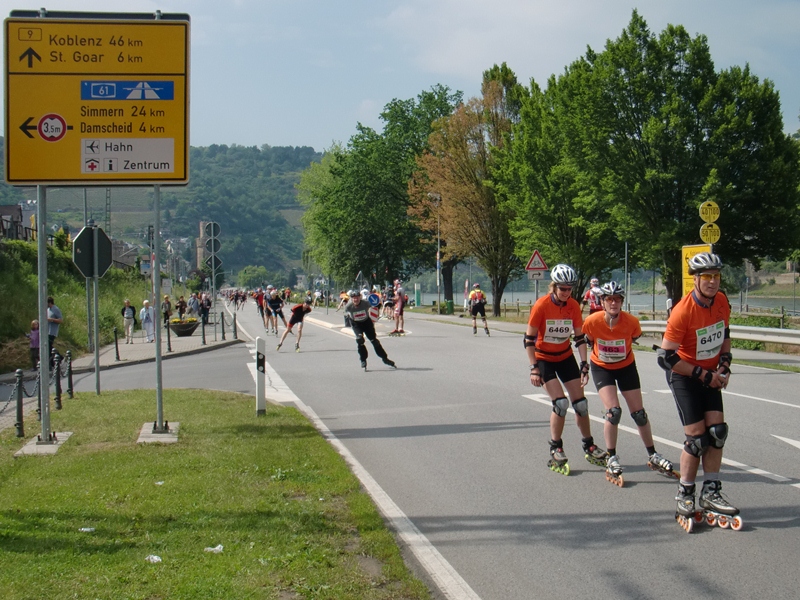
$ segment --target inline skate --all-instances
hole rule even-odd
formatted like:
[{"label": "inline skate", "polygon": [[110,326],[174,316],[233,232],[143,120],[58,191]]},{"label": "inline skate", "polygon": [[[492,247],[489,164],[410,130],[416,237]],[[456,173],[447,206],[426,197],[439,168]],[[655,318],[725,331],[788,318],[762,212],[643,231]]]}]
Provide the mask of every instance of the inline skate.
[{"label": "inline skate", "polygon": [[711,526],[717,525],[724,529],[729,527],[736,531],[740,530],[744,523],[739,515],[740,510],[729,503],[721,494],[721,482],[718,480],[704,482],[699,501],[701,519]]},{"label": "inline skate", "polygon": [[624,487],[624,479],[622,475],[623,470],[621,466],[617,455],[612,455],[607,458],[606,467],[606,479],[612,483],[620,487]]},{"label": "inline skate", "polygon": [[694,483],[687,485],[679,483],[678,493],[676,497],[677,504],[676,509],[675,518],[679,525],[688,533],[692,533],[695,523],[701,522],[702,518],[698,520],[700,513],[695,510],[695,493],[696,487]]},{"label": "inline skate", "polygon": [[583,438],[583,449],[585,454],[585,458],[588,462],[597,466],[605,467],[608,456],[608,453],[594,444],[592,436],[587,438]]},{"label": "inline skate", "polygon": [[679,479],[680,477],[680,473],[674,469],[673,463],[655,451],[653,454],[649,456],[647,465],[650,469],[667,477]]},{"label": "inline skate", "polygon": [[565,475],[569,475],[570,469],[567,458],[563,450],[561,440],[557,442],[551,439],[550,444],[550,453],[551,457],[546,465],[553,471]]}]

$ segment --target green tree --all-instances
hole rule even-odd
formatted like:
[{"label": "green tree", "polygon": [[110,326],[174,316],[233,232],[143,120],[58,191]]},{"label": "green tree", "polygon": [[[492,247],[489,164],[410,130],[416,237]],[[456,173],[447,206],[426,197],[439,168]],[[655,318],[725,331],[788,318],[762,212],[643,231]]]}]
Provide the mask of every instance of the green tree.
[{"label": "green tree", "polygon": [[300,199],[309,207],[303,219],[309,256],[325,273],[340,281],[351,281],[359,271],[380,281],[419,271],[432,256],[426,257],[421,253],[420,232],[406,216],[408,202],[407,185],[414,168],[414,158],[425,148],[432,121],[451,111],[453,102],[460,98],[460,93],[452,94],[446,87],[437,86],[429,92],[424,92],[415,100],[389,102],[381,116],[385,124],[382,134],[360,124],[345,149],[335,147],[328,151],[319,166],[313,166],[302,174],[298,187]]},{"label": "green tree", "polygon": [[618,39],[607,43],[603,53],[587,52],[586,57],[568,69],[565,78],[575,78],[582,104],[570,110],[569,155],[593,183],[596,178],[611,221],[621,240],[630,240],[633,258],[641,264],[659,263],[668,294],[674,299],[680,297],[681,277],[680,246],[698,242],[699,204],[714,199],[721,207],[719,225],[724,235],[714,249],[731,265],[748,258],[756,264],[763,256],[782,257],[795,245],[800,227],[798,212],[800,174],[797,145],[783,131],[779,99],[770,81],[761,82],[746,68],[734,67],[716,74],[705,35],[691,38],[683,27],[670,25],[658,37],[650,33],[644,20],[634,11],[631,21]]},{"label": "green tree", "polygon": [[457,108],[452,115],[438,120],[429,141],[430,150],[417,159],[418,171],[409,188],[415,201],[411,213],[431,227],[434,223],[446,242],[447,254],[458,256],[474,256],[491,281],[494,315],[499,315],[504,290],[509,281],[520,273],[520,264],[514,252],[514,244],[509,229],[509,216],[498,199],[497,191],[493,185],[494,153],[503,146],[512,122],[508,112],[508,88],[505,82],[493,80],[488,75],[484,81],[482,97],[473,99]]},{"label": "green tree", "polygon": [[246,289],[253,289],[259,287],[270,278],[266,269],[262,266],[250,265],[238,272],[237,279],[237,283],[238,287]]}]

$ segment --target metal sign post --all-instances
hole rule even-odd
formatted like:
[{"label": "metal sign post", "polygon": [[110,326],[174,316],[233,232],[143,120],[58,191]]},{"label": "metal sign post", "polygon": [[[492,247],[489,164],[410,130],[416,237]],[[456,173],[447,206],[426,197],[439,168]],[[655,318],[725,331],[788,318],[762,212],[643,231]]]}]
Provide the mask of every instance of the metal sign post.
[{"label": "metal sign post", "polygon": [[93,226],[92,230],[93,252],[93,278],[94,322],[94,347],[95,379],[96,395],[100,395],[100,380],[99,347],[100,343],[99,336],[99,256],[99,236],[98,227]]},{"label": "metal sign post", "polygon": [[38,299],[38,310],[40,326],[40,339],[44,335],[44,339],[40,340],[39,359],[41,414],[42,431],[38,444],[53,444],[54,440],[50,430],[50,421],[49,386],[50,374],[49,361],[51,349],[49,339],[49,328],[47,300],[47,242],[46,209],[47,187],[39,185],[37,189],[37,236],[39,294]]},{"label": "metal sign post", "polygon": [[161,199],[160,186],[156,185],[154,189],[154,230],[153,234],[154,246],[153,254],[154,258],[151,270],[155,275],[153,279],[154,291],[154,304],[157,304],[155,323],[155,349],[156,383],[157,418],[153,428],[153,433],[169,433],[169,430],[164,428],[163,407],[162,360],[161,351],[161,325],[162,319],[160,314],[161,290],[160,263],[160,203]]}]

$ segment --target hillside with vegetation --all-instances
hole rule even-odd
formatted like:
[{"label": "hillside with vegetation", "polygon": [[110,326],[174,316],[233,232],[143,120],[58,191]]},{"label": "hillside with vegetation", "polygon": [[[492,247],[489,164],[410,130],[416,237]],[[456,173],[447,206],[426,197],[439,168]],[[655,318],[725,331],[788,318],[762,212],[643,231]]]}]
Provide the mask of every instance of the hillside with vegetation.
[{"label": "hillside with vegetation", "polygon": [[[220,223],[222,248],[220,255],[226,271],[237,271],[248,265],[262,266],[271,271],[288,271],[301,265],[303,235],[300,218],[304,210],[297,201],[295,187],[303,170],[321,159],[321,154],[309,147],[254,147],[215,145],[207,147],[191,147],[190,152],[190,183],[186,186],[162,187],[162,237],[198,237],[199,222],[212,220]],[[108,187],[111,208],[109,233],[111,237],[137,244],[145,244],[148,226],[153,223],[153,187]],[[107,195],[105,187],[69,187],[65,188],[48,188],[48,224],[56,230],[61,227],[74,233],[83,226],[85,192],[89,216],[105,228]],[[0,183],[0,204],[14,204],[36,198],[36,189],[31,187],[16,188]],[[193,264],[194,260],[191,243],[184,257]],[[0,137],[0,151],[5,149]]]}]

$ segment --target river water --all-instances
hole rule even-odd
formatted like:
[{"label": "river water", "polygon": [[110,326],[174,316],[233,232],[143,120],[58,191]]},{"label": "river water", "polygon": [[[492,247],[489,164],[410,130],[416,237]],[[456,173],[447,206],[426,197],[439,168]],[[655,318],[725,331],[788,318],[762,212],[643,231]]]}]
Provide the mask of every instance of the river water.
[{"label": "river water", "polygon": [[[739,312],[775,310],[779,312],[781,307],[788,313],[797,315],[798,310],[800,310],[800,297],[794,298],[763,298],[751,296],[743,297],[730,297],[733,312]],[[625,308],[634,314],[654,311],[665,311],[666,295],[655,294],[655,304],[653,295],[648,293],[633,293],[626,297],[627,306]],[[506,303],[514,304],[518,301],[522,305],[534,302],[537,297],[534,292],[509,292],[503,294],[503,299]],[[425,305],[432,305],[437,302],[437,293],[421,293],[421,302]],[[459,292],[453,295],[456,305],[464,305],[463,292]],[[540,284],[539,297],[547,293],[545,284]],[[491,291],[484,290],[488,297],[488,302],[492,303],[492,296]],[[413,299],[414,290],[408,290],[409,299]]]}]

